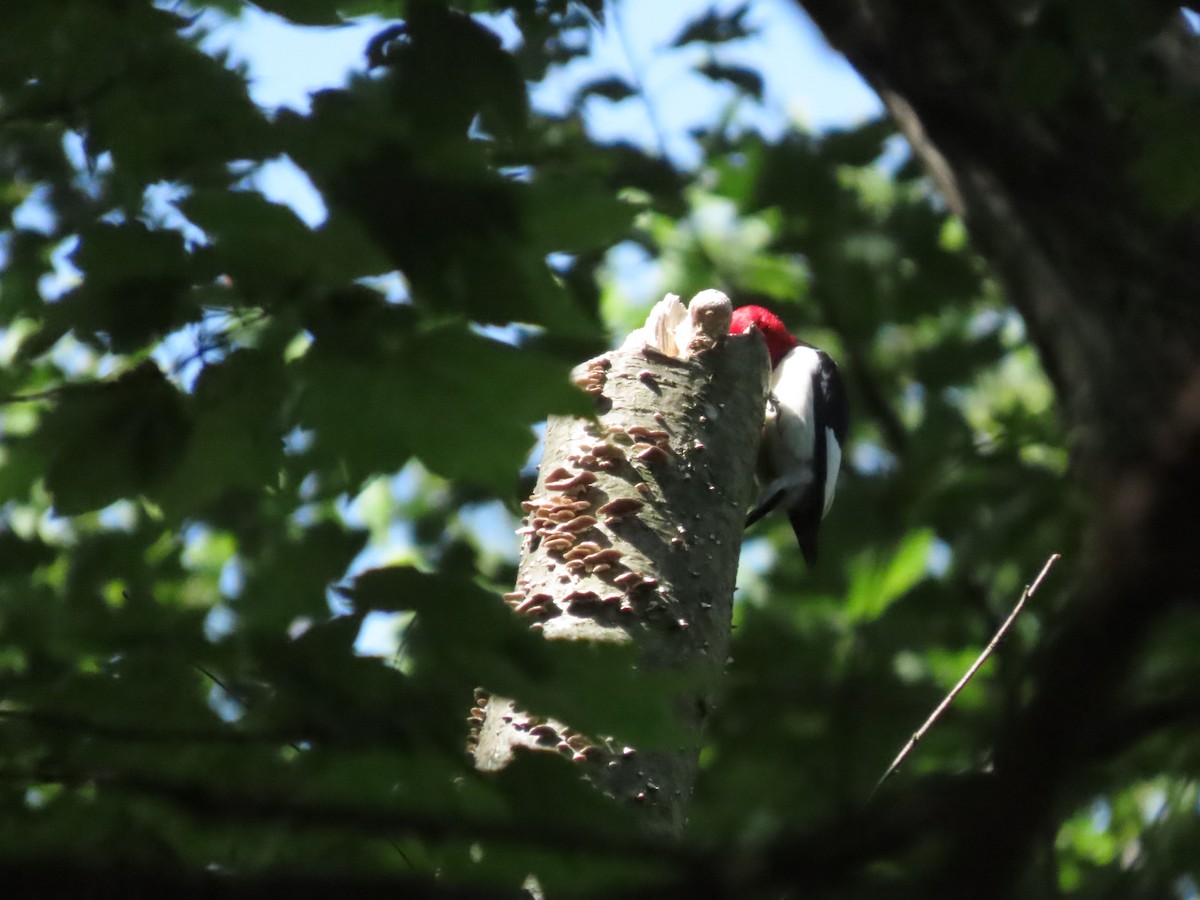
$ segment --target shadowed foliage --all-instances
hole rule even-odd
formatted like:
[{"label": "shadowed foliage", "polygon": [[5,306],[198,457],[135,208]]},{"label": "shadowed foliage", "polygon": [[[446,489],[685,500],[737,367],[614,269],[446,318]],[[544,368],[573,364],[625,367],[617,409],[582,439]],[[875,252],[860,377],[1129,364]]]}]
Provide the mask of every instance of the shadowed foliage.
[{"label": "shadowed foliage", "polygon": [[[1199,879],[1196,528],[1200,466],[1200,107],[1196,35],[1174,4],[1126,1],[904,5],[893,0],[802,4],[883,98],[894,117],[837,131],[764,136],[739,115],[771,102],[763,73],[731,53],[755,28],[754,8],[697,5],[672,45],[727,102],[695,135],[696,165],[590,135],[584,114],[596,105],[658,103],[624,72],[600,72],[556,115],[532,107],[528,90],[586,52],[605,14],[600,0],[273,0],[255,5],[303,26],[380,16],[359,71],[300,110],[256,107],[242,70],[202,47],[206,33],[244,4],[5,0],[0,26],[0,880],[28,894],[106,886],[166,894],[514,896],[532,872],[549,896],[1190,896]],[[591,409],[566,375],[645,317],[609,250],[652,256],[661,288],[687,296],[709,286],[769,308],[840,362],[854,410],[843,478],[822,534],[821,564],[806,571],[784,520],[756,525],[743,549],[730,661],[710,723],[683,842],[640,836],[638,810],[608,802],[557,754],[525,754],[497,775],[474,772],[464,751],[473,688],[518,698],[533,711],[646,747],[673,740],[662,714],[670,686],[636,672],[623,648],[584,649],[540,640],[506,611],[498,595],[512,588],[522,475],[540,421]],[[891,758],[970,664],[1052,551],[1064,557],[1001,646],[895,776],[870,795]],[[304,170],[327,212],[315,225],[256,190],[263,165],[285,158]]]}]

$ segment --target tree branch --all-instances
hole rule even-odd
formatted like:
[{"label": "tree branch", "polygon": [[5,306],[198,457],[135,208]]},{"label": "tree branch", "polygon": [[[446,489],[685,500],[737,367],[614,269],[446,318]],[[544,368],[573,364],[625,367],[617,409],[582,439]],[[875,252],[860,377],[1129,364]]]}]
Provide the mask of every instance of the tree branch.
[{"label": "tree branch", "polygon": [[956,684],[904,746],[879,780],[872,792],[872,796],[884,782],[897,771],[901,764],[984,663],[989,658],[1021,612],[1027,600],[1033,596],[1055,562],[1062,557],[1055,553],[1050,556],[1033,582],[1025,587],[1020,597],[1007,618],[1000,626],[984,649]]}]

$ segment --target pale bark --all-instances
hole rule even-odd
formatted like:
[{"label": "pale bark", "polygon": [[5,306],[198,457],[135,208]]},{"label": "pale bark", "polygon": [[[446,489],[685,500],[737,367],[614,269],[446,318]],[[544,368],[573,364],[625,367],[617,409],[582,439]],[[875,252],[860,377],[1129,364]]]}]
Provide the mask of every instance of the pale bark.
[{"label": "pale bark", "polygon": [[733,337],[689,360],[671,359],[657,353],[621,349],[589,363],[599,420],[556,418],[549,422],[538,483],[529,503],[517,586],[508,603],[549,640],[634,643],[644,670],[677,670],[695,673],[694,688],[672,700],[687,740],[678,748],[629,748],[602,735],[579,735],[567,724],[519,709],[520,698],[489,697],[480,709],[475,761],[481,771],[502,768],[517,749],[558,751],[571,758],[606,792],[646,808],[649,829],[679,835],[694,777],[703,724],[727,658],[733,594],[745,512],[753,494],[753,463],[763,417],[767,360],[760,337]]}]

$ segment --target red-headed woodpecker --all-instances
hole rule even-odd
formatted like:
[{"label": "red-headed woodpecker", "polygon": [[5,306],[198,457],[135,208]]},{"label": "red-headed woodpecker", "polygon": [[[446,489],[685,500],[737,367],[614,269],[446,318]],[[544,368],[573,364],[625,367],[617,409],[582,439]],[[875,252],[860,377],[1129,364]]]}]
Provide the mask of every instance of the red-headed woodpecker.
[{"label": "red-headed woodpecker", "polygon": [[770,356],[772,370],[758,466],[765,486],[746,520],[747,527],[778,507],[786,511],[807,565],[816,563],[819,527],[833,500],[848,424],[847,402],[836,364],[825,352],[791,335],[778,317],[760,306],[744,306],[734,310],[730,334],[743,334],[755,328],[763,336]]}]

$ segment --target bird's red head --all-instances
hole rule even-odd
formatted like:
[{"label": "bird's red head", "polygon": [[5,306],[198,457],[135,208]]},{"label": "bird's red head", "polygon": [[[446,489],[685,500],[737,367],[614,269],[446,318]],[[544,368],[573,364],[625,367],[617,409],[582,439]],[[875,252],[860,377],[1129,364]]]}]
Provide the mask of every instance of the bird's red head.
[{"label": "bird's red head", "polygon": [[770,355],[772,367],[777,366],[784,356],[799,343],[787,330],[783,323],[775,314],[760,306],[749,305],[733,310],[730,334],[743,334],[756,327],[764,338]]}]

